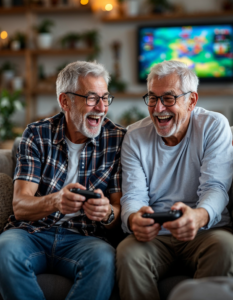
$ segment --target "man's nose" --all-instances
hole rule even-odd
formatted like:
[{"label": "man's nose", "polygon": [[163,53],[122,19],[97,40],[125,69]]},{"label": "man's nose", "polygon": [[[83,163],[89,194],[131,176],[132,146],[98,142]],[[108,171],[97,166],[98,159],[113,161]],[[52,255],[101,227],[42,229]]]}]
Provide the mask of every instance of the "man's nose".
[{"label": "man's nose", "polygon": [[104,103],[102,98],[100,98],[99,101],[95,107],[95,109],[100,111],[103,112],[104,112],[106,108],[105,109]]},{"label": "man's nose", "polygon": [[166,108],[162,103],[160,98],[158,98],[156,106],[155,105],[154,110],[158,112],[162,112],[162,111],[166,110]]}]

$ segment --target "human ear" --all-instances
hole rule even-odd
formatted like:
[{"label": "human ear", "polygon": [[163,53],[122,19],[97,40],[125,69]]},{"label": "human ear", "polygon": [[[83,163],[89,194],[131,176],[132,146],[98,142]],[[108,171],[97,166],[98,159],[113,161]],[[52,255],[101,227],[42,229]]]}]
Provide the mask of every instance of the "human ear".
[{"label": "human ear", "polygon": [[196,92],[192,92],[190,95],[189,101],[189,105],[188,110],[191,111],[194,109],[197,103],[198,99],[198,94]]},{"label": "human ear", "polygon": [[69,111],[70,107],[69,109],[69,101],[68,97],[65,93],[61,93],[59,96],[59,101],[61,106],[64,111]]}]

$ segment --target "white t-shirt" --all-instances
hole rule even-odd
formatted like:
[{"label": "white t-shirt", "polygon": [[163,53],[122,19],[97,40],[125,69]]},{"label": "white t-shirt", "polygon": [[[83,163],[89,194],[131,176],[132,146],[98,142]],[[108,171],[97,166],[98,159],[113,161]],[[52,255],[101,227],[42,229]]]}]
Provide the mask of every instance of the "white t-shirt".
[{"label": "white t-shirt", "polygon": [[[78,171],[79,159],[82,151],[85,145],[86,144],[75,144],[70,141],[66,136],[65,138],[69,149],[68,160],[68,166],[66,179],[63,186],[65,186],[69,184],[70,183],[77,183],[78,181]],[[60,225],[64,222],[69,220],[69,219],[79,215],[81,211],[77,211],[79,212],[68,214],[66,214],[61,220],[56,223],[56,225]],[[75,232],[77,231],[74,229],[69,229],[71,230]]]}]

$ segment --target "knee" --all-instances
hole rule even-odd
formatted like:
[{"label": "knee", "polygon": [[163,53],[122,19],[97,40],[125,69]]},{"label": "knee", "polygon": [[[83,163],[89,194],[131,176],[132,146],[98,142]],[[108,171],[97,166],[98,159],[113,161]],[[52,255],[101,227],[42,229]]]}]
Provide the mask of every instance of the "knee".
[{"label": "knee", "polygon": [[218,259],[221,258],[224,260],[225,260],[232,257],[233,249],[233,237],[230,233],[226,232],[225,232],[221,234],[223,235],[216,235],[212,240],[210,247]]},{"label": "knee", "polygon": [[99,246],[94,249],[93,250],[91,256],[92,256],[92,260],[95,264],[96,268],[101,269],[112,271],[115,271],[115,250],[113,247],[106,243],[101,243]]},{"label": "knee", "polygon": [[141,263],[144,264],[145,260],[144,252],[145,248],[145,244],[143,243],[137,242],[134,238],[134,241],[131,237],[131,239],[126,239],[121,242],[118,246],[116,250],[116,263],[119,269],[122,265],[123,269],[124,269],[130,266],[141,264]]}]

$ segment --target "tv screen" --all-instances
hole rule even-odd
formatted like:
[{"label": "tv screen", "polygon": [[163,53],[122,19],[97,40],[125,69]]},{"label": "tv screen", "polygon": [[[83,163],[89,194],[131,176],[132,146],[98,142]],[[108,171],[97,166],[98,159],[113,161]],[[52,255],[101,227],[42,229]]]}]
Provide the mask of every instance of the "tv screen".
[{"label": "tv screen", "polygon": [[233,24],[204,24],[202,25],[194,25],[180,26],[176,25],[172,26],[163,26],[159,27],[155,26],[140,27],[138,30],[138,70],[139,82],[145,82],[148,74],[152,66],[165,60],[176,60],[184,62],[192,69],[194,70],[201,81],[208,82],[220,82],[233,81]]}]

